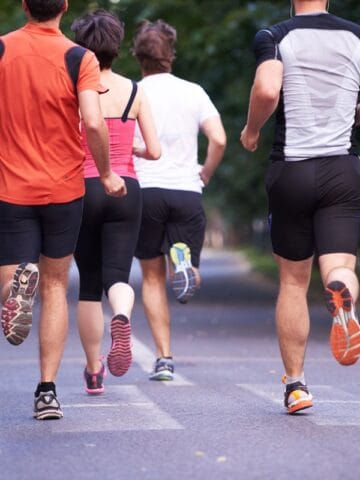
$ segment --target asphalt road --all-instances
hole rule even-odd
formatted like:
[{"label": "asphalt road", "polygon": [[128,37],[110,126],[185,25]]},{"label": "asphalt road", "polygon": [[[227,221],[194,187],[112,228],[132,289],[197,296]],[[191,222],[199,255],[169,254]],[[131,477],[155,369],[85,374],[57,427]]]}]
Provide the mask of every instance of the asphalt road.
[{"label": "asphalt road", "polygon": [[[44,480],[121,480],[183,480],[261,479],[274,480],[355,480],[359,479],[358,461],[360,434],[360,399],[359,366],[342,367],[332,359],[328,345],[329,319],[322,304],[311,304],[312,330],[307,354],[306,377],[315,399],[315,407],[298,416],[287,416],[282,404],[283,390],[280,380],[283,373],[275,333],[273,311],[277,288],[252,273],[248,264],[235,254],[205,251],[202,264],[203,288],[189,305],[181,306],[172,301],[173,327],[173,351],[176,364],[176,380],[166,383],[150,382],[147,376],[154,360],[153,346],[140,301],[140,278],[138,266],[134,265],[132,276],[138,299],[133,318],[133,341],[134,363],[127,374],[120,379],[107,375],[105,395],[89,398],[83,390],[82,372],[84,361],[75,326],[75,312],[77,289],[77,273],[73,268],[69,293],[71,324],[68,341],[57,383],[58,395],[64,411],[63,420],[40,422],[32,418],[33,392],[38,379],[37,329],[36,321],[28,339],[19,347],[12,346],[0,337],[0,479],[13,480],[31,479]],[[107,329],[104,341],[104,355],[109,347],[110,337]],[[38,303],[34,309],[37,318]]]}]

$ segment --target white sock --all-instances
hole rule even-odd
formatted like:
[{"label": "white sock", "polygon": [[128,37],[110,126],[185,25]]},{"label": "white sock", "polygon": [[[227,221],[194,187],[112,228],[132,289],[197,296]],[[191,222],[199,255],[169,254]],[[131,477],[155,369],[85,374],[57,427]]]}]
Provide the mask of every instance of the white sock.
[{"label": "white sock", "polygon": [[303,374],[300,376],[296,377],[286,376],[286,385],[298,382],[300,382],[304,385],[306,385],[304,374]]}]

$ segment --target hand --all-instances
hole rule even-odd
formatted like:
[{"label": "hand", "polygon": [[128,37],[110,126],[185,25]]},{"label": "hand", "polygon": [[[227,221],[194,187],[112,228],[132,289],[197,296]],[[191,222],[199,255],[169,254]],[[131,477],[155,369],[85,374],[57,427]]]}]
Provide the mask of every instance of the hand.
[{"label": "hand", "polygon": [[202,181],[205,187],[209,184],[210,179],[210,175],[207,174],[204,168],[203,167],[199,174],[200,178]]},{"label": "hand", "polygon": [[258,141],[260,136],[260,132],[256,132],[255,134],[251,132],[249,132],[247,125],[246,125],[242,131],[240,137],[240,141],[245,149],[251,152],[255,152],[258,147]]},{"label": "hand", "polygon": [[108,195],[116,197],[121,197],[126,195],[127,193],[126,185],[124,179],[114,172],[110,171],[108,175],[100,177],[102,183],[105,191]]}]

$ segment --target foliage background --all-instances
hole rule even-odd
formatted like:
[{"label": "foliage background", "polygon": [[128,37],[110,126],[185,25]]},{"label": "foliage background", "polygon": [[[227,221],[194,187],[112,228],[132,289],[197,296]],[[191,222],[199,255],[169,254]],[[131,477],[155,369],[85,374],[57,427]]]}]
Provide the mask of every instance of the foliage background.
[{"label": "foliage background", "polygon": [[[130,53],[132,35],[136,24],[143,19],[155,20],[160,17],[175,26],[178,32],[177,59],[174,65],[174,74],[201,84],[207,91],[221,113],[228,137],[228,145],[224,161],[204,195],[208,211],[221,211],[221,219],[226,231],[235,233],[236,240],[250,238],[255,226],[260,224],[255,220],[266,218],[266,200],[263,180],[270,148],[273,126],[272,121],[263,129],[260,149],[254,154],[246,153],[239,145],[239,134],[246,119],[248,99],[255,68],[252,47],[253,38],[258,29],[289,17],[289,0],[256,1],[234,0],[102,0],[97,1],[69,0],[69,9],[62,22],[62,31],[72,38],[70,27],[74,18],[90,10],[105,8],[115,13],[125,22],[126,36],[114,70],[138,80],[141,76],[135,60]],[[22,25],[25,20],[20,0],[0,0],[0,33],[3,34]],[[330,11],[356,22],[360,22],[360,2],[356,0],[331,0]],[[200,144],[200,160],[204,153],[204,140]]]}]

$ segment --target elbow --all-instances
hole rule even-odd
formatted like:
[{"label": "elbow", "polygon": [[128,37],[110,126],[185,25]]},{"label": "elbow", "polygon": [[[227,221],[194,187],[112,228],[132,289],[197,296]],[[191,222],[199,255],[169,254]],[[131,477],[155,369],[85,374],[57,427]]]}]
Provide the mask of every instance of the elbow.
[{"label": "elbow", "polygon": [[160,158],[161,154],[161,150],[159,149],[155,150],[150,150],[148,153],[148,159],[151,160],[158,160]]},{"label": "elbow", "polygon": [[90,119],[84,120],[84,123],[87,133],[91,133],[93,132],[95,133],[99,131],[103,128],[104,122],[103,118],[94,118]]},{"label": "elbow", "polygon": [[279,90],[276,86],[264,86],[260,89],[259,89],[257,93],[259,98],[264,102],[269,103],[273,103],[278,101],[279,97]]}]

